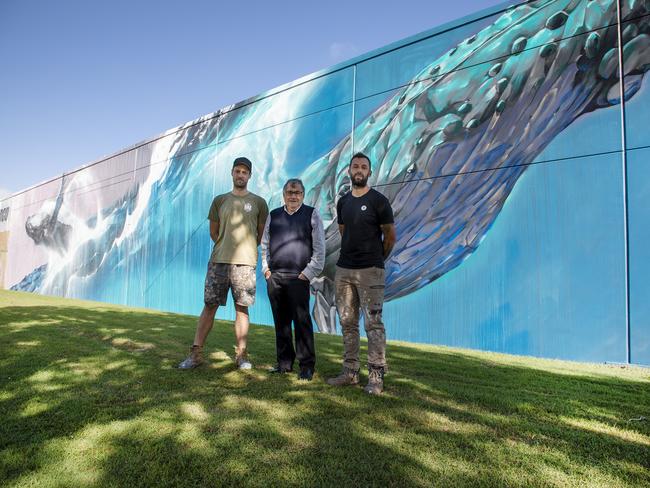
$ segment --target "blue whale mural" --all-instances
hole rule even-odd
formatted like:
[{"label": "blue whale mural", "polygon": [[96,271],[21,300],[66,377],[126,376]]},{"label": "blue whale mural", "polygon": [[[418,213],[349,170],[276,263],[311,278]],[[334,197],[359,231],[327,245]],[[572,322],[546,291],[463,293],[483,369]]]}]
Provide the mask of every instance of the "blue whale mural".
[{"label": "blue whale mural", "polygon": [[[333,274],[340,244],[335,212],[337,199],[349,189],[347,169],[351,152],[361,151],[369,155],[374,165],[370,183],[391,199],[399,237],[386,266],[386,300],[395,300],[417,291],[457,267],[479,247],[520,177],[560,133],[585,114],[621,103],[621,92],[628,101],[639,91],[650,64],[650,2],[625,0],[622,6],[624,29],[619,37],[619,3],[614,0],[540,0],[509,7],[441,55],[427,61],[411,80],[387,93],[377,106],[317,159],[303,166],[298,174],[308,189],[305,202],[318,208],[326,223],[327,261],[323,275],[311,285],[315,296],[314,317],[321,332],[336,332],[333,292]],[[256,128],[271,124],[280,104],[307,106],[319,93],[318,83],[295,97],[265,97],[223,109],[165,134],[165,140],[152,149],[169,159],[163,169],[150,170],[148,177],[96,216],[81,222],[66,214],[66,194],[81,184],[72,177],[62,184],[57,196],[29,217],[25,225],[35,244],[52,249],[51,259],[57,262],[43,264],[11,288],[76,297],[121,273],[130,260],[143,260],[146,239],[153,231],[146,219],[156,207],[185,197],[200,188],[209,195],[204,176],[217,154],[245,153],[258,164],[255,171],[264,176],[257,190],[277,205],[280,201],[282,154],[302,141],[289,130],[280,137],[251,148]],[[156,265],[165,268],[189,241],[186,228],[173,251]],[[620,79],[619,50],[622,54],[625,79]],[[157,275],[150,270],[144,290]],[[93,230],[74,233],[75,226]]]}]

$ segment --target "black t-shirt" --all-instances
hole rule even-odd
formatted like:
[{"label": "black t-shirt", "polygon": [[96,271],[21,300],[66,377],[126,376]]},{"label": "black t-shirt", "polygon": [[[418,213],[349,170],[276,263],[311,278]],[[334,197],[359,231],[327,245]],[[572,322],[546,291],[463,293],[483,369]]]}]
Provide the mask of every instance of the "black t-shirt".
[{"label": "black t-shirt", "polygon": [[393,213],[388,199],[376,190],[370,189],[366,194],[360,197],[356,197],[350,192],[341,197],[337,204],[337,222],[345,226],[342,238],[340,255],[337,265],[344,268],[355,269],[374,267],[384,268],[382,231],[380,225],[394,223]]}]

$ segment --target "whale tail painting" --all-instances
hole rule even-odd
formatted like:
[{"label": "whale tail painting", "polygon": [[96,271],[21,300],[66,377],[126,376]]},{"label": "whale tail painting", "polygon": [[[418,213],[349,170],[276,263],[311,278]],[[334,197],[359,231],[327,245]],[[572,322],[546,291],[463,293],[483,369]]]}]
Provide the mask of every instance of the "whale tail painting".
[{"label": "whale tail painting", "polygon": [[[76,175],[65,177],[55,195],[45,200],[22,224],[33,245],[42,248],[47,258],[11,284],[12,289],[84,297],[122,275],[137,276],[128,286],[145,295],[164,271],[182,256],[197,266],[197,276],[203,268],[200,260],[187,256],[206,221],[186,222],[169,213],[167,222],[160,217],[175,208],[207,208],[214,193],[227,188],[227,172],[218,170],[224,185],[212,177],[215,159],[223,160],[244,153],[254,161],[258,192],[278,204],[284,178],[299,175],[307,189],[305,202],[318,208],[325,222],[327,253],[325,272],[312,283],[315,320],[321,332],[336,332],[333,279],[340,246],[336,217],[336,201],[350,189],[347,169],[351,153],[360,151],[370,155],[373,173],[369,183],[388,197],[393,207],[398,237],[393,253],[386,262],[386,301],[396,300],[418,291],[459,266],[479,248],[519,179],[560,133],[585,116],[632,99],[642,87],[645,74],[650,67],[650,2],[633,0],[540,0],[522,3],[464,25],[462,37],[428,57],[419,52],[416,67],[406,81],[360,99],[344,100],[338,109],[348,118],[350,106],[354,122],[347,130],[323,126],[331,134],[319,138],[318,156],[293,167],[286,162],[300,152],[306,143],[300,120],[321,111],[316,101],[337,95],[340,87],[317,81],[270,96],[223,109],[172,131],[136,150],[145,153],[149,166],[133,161],[133,183],[109,204],[84,217],[69,204],[66,197],[85,186]],[[340,70],[341,84],[347,83],[347,73],[357,73],[355,64]],[[163,251],[153,251],[152,241],[165,243]]]}]

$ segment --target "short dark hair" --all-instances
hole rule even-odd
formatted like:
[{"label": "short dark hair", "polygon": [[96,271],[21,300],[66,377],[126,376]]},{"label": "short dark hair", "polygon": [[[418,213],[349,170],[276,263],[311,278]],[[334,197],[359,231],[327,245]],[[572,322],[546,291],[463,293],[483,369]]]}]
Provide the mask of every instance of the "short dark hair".
[{"label": "short dark hair", "polygon": [[233,170],[236,166],[240,165],[244,166],[250,171],[248,172],[252,172],[252,164],[250,160],[248,158],[244,157],[238,157],[234,160],[233,165]]},{"label": "short dark hair", "polygon": [[303,183],[301,179],[295,178],[290,178],[292,179],[287,180],[283,187],[283,192],[285,192],[289,186],[299,185],[301,188],[303,193],[305,192],[305,188]]},{"label": "short dark hair", "polygon": [[367,160],[370,167],[371,167],[372,164],[370,158],[365,154],[361,152],[358,152],[354,154],[350,160],[349,166],[351,166],[353,160],[357,158],[363,158]]}]

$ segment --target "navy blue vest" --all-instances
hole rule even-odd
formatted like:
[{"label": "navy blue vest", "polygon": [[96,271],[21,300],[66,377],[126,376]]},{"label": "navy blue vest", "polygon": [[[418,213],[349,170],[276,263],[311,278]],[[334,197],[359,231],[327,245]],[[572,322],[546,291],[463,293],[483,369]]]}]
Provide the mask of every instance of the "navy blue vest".
[{"label": "navy blue vest", "polygon": [[283,272],[297,275],[305,268],[311,259],[312,253],[312,230],[311,219],[314,208],[303,204],[298,211],[290,215],[281,207],[273,210],[270,214],[271,218],[269,226],[269,241],[270,261],[269,265],[272,272]]}]

